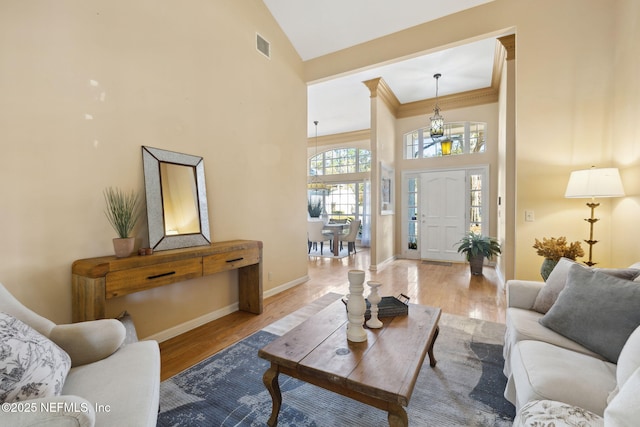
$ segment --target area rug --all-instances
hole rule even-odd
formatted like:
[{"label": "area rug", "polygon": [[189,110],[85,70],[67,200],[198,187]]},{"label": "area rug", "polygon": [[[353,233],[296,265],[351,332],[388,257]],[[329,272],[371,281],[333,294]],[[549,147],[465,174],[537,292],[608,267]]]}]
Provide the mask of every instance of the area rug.
[{"label": "area rug", "polygon": [[[407,410],[410,426],[512,426],[514,407],[504,399],[503,392],[506,380],[502,373],[502,340],[505,325],[443,314],[440,323],[440,333],[434,348],[437,364],[434,369],[425,363],[419,376]],[[271,413],[271,397],[262,383],[262,376],[269,364],[257,356],[258,350],[279,336],[272,332],[282,330],[277,325],[258,332],[179,374],[161,383],[160,408],[157,426],[264,426]],[[387,416],[385,412],[281,374],[280,380],[283,402],[278,421],[279,426],[291,427],[316,426],[388,426]]]},{"label": "area rug", "polygon": [[322,253],[320,252],[319,244],[317,249],[313,249],[308,253],[309,257],[318,257],[329,258],[340,259],[349,256],[348,250],[346,245],[343,246],[343,249],[340,250],[338,256],[334,255],[329,245],[328,244],[324,246]]}]

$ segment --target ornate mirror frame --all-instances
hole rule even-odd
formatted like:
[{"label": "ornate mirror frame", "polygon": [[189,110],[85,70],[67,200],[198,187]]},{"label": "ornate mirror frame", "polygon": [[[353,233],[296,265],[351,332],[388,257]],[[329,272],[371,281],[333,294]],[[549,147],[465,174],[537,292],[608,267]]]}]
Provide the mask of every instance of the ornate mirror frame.
[{"label": "ornate mirror frame", "polygon": [[[164,250],[197,246],[209,245],[211,241],[210,234],[203,157],[188,155],[150,147],[142,146],[142,150],[149,237],[149,246],[155,250]],[[200,232],[187,234],[167,234],[165,230],[166,223],[163,200],[163,195],[161,179],[161,163],[183,166],[189,166],[194,168],[198,210],[199,212]]]}]

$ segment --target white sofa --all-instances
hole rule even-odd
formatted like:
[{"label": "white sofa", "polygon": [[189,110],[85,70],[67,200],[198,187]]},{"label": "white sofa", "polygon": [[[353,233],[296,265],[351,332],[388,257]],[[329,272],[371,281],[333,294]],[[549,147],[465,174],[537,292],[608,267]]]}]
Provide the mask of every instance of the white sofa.
[{"label": "white sofa", "polygon": [[511,280],[507,282],[507,307],[504,352],[504,372],[508,380],[504,396],[515,405],[517,414],[514,426],[543,426],[553,422],[556,427],[577,425],[584,426],[640,426],[640,315],[640,262],[627,269],[591,269],[562,258],[546,282]]},{"label": "white sofa", "polygon": [[[0,334],[2,338],[0,350],[0,397],[11,399],[2,401],[0,412],[0,425],[16,427],[27,426],[123,426],[156,426],[159,400],[160,364],[159,346],[156,341],[143,341],[124,344],[126,332],[122,323],[112,318],[66,325],[57,325],[25,307],[0,284]],[[23,367],[15,370],[16,360],[24,365],[25,357],[38,352],[42,352],[32,359],[42,361],[35,369],[47,368],[56,369],[57,378],[45,392],[23,386],[11,392],[10,388],[18,379],[20,371],[26,371]],[[14,342],[16,347],[22,348],[22,353],[17,356],[11,353]],[[46,360],[57,360],[59,364],[45,363]]]}]

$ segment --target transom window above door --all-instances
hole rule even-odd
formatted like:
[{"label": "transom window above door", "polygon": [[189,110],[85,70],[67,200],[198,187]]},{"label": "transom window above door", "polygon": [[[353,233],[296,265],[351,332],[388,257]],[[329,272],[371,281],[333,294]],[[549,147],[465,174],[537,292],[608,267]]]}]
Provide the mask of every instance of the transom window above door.
[{"label": "transom window above door", "polygon": [[486,147],[486,123],[480,122],[454,122],[444,124],[445,132],[443,137],[431,139],[428,127],[415,130],[404,135],[404,159],[415,159],[437,157],[452,155],[470,154],[484,152]]}]

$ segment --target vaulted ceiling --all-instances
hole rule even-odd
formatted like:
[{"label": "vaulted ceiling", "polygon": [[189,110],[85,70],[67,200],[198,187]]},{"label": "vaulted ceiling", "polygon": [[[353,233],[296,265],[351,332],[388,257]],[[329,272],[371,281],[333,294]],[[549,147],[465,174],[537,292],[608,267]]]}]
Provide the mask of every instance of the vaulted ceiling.
[{"label": "vaulted ceiling", "polygon": [[[370,125],[369,89],[361,82],[381,76],[402,104],[435,97],[435,73],[442,73],[439,83],[439,97],[491,86],[495,47],[495,37],[409,59],[309,85],[308,92],[308,136],[315,135],[314,119],[319,121],[318,136],[368,129]],[[358,0],[263,0],[303,60],[308,60],[343,49],[491,1],[487,0],[460,0],[453,2],[429,0]]]}]

